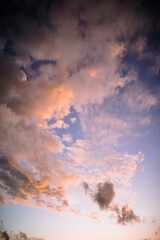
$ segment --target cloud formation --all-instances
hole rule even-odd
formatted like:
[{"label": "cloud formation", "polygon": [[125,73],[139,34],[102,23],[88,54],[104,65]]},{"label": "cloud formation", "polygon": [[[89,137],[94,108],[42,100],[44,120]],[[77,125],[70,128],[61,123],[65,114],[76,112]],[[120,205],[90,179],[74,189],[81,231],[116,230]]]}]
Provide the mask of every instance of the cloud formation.
[{"label": "cloud formation", "polygon": [[115,194],[114,185],[111,183],[106,182],[103,184],[98,184],[97,186],[97,190],[93,195],[92,193],[93,201],[98,204],[99,208],[102,210],[106,210],[108,209],[110,204],[113,200],[115,198]]},{"label": "cloud formation", "polygon": [[[2,7],[1,21],[3,30],[0,39],[0,70],[1,74],[0,85],[0,170],[1,189],[0,196],[1,205],[7,198],[12,202],[16,202],[34,205],[41,207],[45,206],[51,210],[63,211],[68,205],[65,187],[70,184],[77,185],[81,182],[87,194],[89,187],[85,181],[95,184],[100,181],[105,184],[98,184],[96,191],[92,193],[92,200],[103,210],[107,210],[115,197],[114,185],[107,180],[126,184],[133,177],[139,163],[145,158],[141,152],[130,154],[126,151],[119,153],[118,144],[125,142],[137,131],[137,126],[148,126],[150,122],[149,112],[160,103],[157,92],[150,91],[147,85],[141,81],[138,69],[124,59],[131,55],[136,55],[139,60],[148,58],[153,60],[153,56],[149,55],[149,48],[147,44],[148,19],[142,10],[140,3],[112,1],[85,1],[63,1],[57,4],[53,1],[44,1],[28,3],[28,1],[11,1],[7,7]],[[125,223],[138,220],[132,211],[125,206],[118,212],[118,223]],[[151,72],[159,73],[159,58],[156,54],[155,65]],[[12,6],[16,6],[17,14],[12,11]],[[96,218],[96,214],[92,216]]]},{"label": "cloud formation", "polygon": [[89,189],[89,185],[85,182],[83,182],[82,185],[84,189],[86,194],[87,194],[87,193]]},{"label": "cloud formation", "polygon": [[98,220],[99,218],[99,214],[96,212],[94,212],[90,214],[85,214],[80,211],[81,210],[75,209],[70,209],[70,211],[74,214],[78,215],[79,216],[85,216],[90,218],[94,220]]},{"label": "cloud formation", "polygon": [[127,205],[122,206],[121,208],[117,205],[114,206],[110,208],[111,211],[115,211],[116,215],[118,225],[119,224],[125,225],[129,223],[139,222],[141,221],[139,216],[135,215],[135,214],[132,208]]},{"label": "cloud formation", "polygon": [[1,189],[3,196],[7,198],[9,202],[14,202],[23,203],[27,205],[32,204],[36,206],[43,207],[47,206],[48,208],[52,208],[53,210],[62,211],[69,205],[65,197],[65,189],[61,186],[54,186],[48,182],[48,180],[44,178],[39,180],[37,176],[33,172],[27,171],[23,171],[18,164],[12,162],[12,160],[2,157],[1,156],[0,163],[0,183]]}]

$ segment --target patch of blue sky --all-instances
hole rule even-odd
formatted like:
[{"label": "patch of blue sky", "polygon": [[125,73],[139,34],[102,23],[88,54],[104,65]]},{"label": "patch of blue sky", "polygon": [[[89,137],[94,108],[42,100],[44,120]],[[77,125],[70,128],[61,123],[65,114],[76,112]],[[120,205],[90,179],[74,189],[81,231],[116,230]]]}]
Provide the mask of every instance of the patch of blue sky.
[{"label": "patch of blue sky", "polygon": [[155,59],[156,53],[154,56],[153,51],[151,55],[149,50],[147,49],[145,53],[144,54],[143,52],[141,57],[137,52],[133,51],[128,51],[126,55],[124,55],[121,59],[122,63],[122,67],[124,63],[124,69],[119,68],[121,69],[120,70],[122,77],[125,77],[127,73],[130,69],[134,69],[136,72],[138,77],[138,81],[139,81],[143,84],[145,84],[145,87],[151,91],[149,92],[155,92],[157,86],[159,86],[159,73],[155,74],[154,73],[153,68],[155,65]]},{"label": "patch of blue sky", "polygon": [[[64,117],[63,119],[64,123],[69,125],[69,127],[67,128],[55,128],[54,130],[58,136],[62,138],[64,134],[70,134],[72,137],[72,143],[76,141],[78,139],[82,139],[84,138],[84,134],[82,130],[78,114],[76,110],[72,107],[70,109],[70,114]],[[48,126],[50,126],[52,124],[56,123],[57,120],[54,117],[47,122]],[[71,120],[71,118],[76,118],[76,121],[72,123]],[[70,143],[66,143],[66,142],[64,143],[68,145]]]}]

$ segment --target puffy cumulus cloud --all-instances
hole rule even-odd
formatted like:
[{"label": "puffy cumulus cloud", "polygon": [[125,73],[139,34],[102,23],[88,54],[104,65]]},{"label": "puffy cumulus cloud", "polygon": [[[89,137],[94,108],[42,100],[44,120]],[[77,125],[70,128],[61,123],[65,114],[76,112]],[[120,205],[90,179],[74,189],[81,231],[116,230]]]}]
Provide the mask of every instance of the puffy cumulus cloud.
[{"label": "puffy cumulus cloud", "polygon": [[1,80],[1,94],[0,103],[5,104],[10,108],[16,113],[20,115],[35,119],[36,120],[41,120],[51,118],[53,114],[58,117],[62,117],[68,114],[69,112],[72,95],[71,91],[65,82],[61,81],[58,82],[48,81],[44,79],[41,81],[37,81],[35,78],[35,81],[23,81],[24,73],[20,70],[14,64],[9,61],[2,61],[1,67],[1,71],[2,75]]},{"label": "puffy cumulus cloud", "polygon": [[53,159],[52,162],[54,162],[55,166],[58,164],[54,158],[55,153],[60,151],[64,148],[58,136],[52,134],[49,130],[41,128],[35,122],[35,124],[31,122],[24,118],[18,116],[9,108],[2,104],[0,107],[1,118],[0,119],[1,126],[0,133],[0,138],[2,143],[0,148],[1,154],[17,157],[20,161],[21,158],[29,164],[36,164],[33,166],[37,166],[47,165],[47,160],[45,164],[43,159]]},{"label": "puffy cumulus cloud", "polygon": [[[125,46],[135,32],[141,29],[144,25],[144,18],[137,14],[137,8],[133,5],[126,2],[123,4],[119,4],[119,1],[96,2],[84,1],[72,2],[74,1],[64,2],[61,9],[54,6],[51,6],[47,13],[48,25],[45,21],[38,24],[39,19],[23,16],[21,11],[16,19],[16,24],[20,25],[20,29],[23,29],[20,35],[12,36],[12,40],[14,43],[14,49],[17,54],[15,55],[16,63],[20,66],[32,65],[33,60],[42,60],[46,59],[56,61],[55,74],[61,77],[63,71],[63,78],[68,79],[70,90],[75,94],[74,103],[78,109],[82,104],[89,102],[93,103],[97,102],[101,103],[104,97],[113,95],[118,84],[120,76],[117,70],[119,68],[120,58],[125,51]],[[42,74],[46,72],[47,66],[44,66]],[[118,40],[124,37],[123,41]],[[57,68],[60,70],[57,72]]]},{"label": "puffy cumulus cloud", "polygon": [[[30,113],[33,108],[43,112],[42,115],[47,116],[51,114],[53,110],[60,109],[65,115],[69,111],[68,107],[71,103],[71,99],[77,109],[81,109],[81,105],[88,103],[102,103],[105,97],[113,96],[116,92],[118,86],[125,86],[128,80],[118,81],[123,78],[119,72],[121,65],[122,57],[128,50],[129,42],[135,37],[135,33],[139,35],[140,30],[145,29],[146,21],[138,3],[134,4],[126,1],[123,4],[118,1],[108,1],[92,2],[91,1],[63,1],[61,7],[50,4],[50,8],[46,7],[45,3],[42,4],[44,9],[41,20],[37,14],[34,18],[30,15],[23,14],[24,7],[19,3],[14,3],[20,10],[15,19],[11,13],[9,19],[19,26],[20,35],[13,32],[10,37],[16,54],[12,59],[22,68],[29,73],[33,71],[34,62],[43,60],[55,61],[54,71],[48,68],[47,63],[42,66],[37,79],[47,78],[47,71],[52,72],[49,78],[67,80],[60,85],[56,86],[50,80],[43,89],[41,84],[26,83],[23,85],[30,85],[34,90],[26,93],[26,98],[32,99],[33,104],[25,110]],[[34,2],[31,6],[35,8],[37,13],[41,7]],[[45,96],[46,102],[38,100],[38,95]],[[140,47],[135,49],[143,49],[142,40],[137,41]],[[4,24],[11,28],[6,21],[3,17]],[[19,111],[24,111],[23,106],[19,106]],[[31,10],[25,1],[25,8]],[[37,101],[33,99],[33,95],[37,95]],[[48,94],[48,84],[51,91]],[[25,105],[29,104],[27,99]],[[45,109],[45,114],[41,109]],[[138,39],[144,39],[140,36]],[[48,115],[46,111],[48,107]]]},{"label": "puffy cumulus cloud", "polygon": [[127,205],[122,206],[121,208],[117,205],[114,206],[110,208],[111,211],[115,211],[117,220],[117,223],[120,224],[125,225],[129,223],[140,222],[140,217],[136,215],[135,214],[132,208]]},{"label": "puffy cumulus cloud", "polygon": [[99,183],[97,186],[96,192],[92,193],[91,195],[94,202],[98,204],[99,208],[102,210],[106,210],[108,209],[110,204],[113,200],[115,197],[115,189],[114,184],[113,184],[109,182],[105,182],[104,184]]}]

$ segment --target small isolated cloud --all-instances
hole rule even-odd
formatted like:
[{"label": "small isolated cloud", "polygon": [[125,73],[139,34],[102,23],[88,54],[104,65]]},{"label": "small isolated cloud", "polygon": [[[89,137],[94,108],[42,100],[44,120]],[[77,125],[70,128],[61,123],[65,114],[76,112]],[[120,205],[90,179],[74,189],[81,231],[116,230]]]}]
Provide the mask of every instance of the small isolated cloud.
[{"label": "small isolated cloud", "polygon": [[122,206],[121,209],[118,205],[114,205],[116,206],[111,207],[110,210],[115,212],[116,213],[117,223],[119,224],[126,225],[128,223],[140,222],[140,217],[136,215],[135,214],[132,208],[131,208],[127,205]]},{"label": "small isolated cloud", "polygon": [[70,209],[70,211],[74,214],[78,215],[79,216],[85,216],[95,220],[98,220],[100,218],[98,216],[100,215],[96,212],[94,212],[90,214],[85,214],[80,211],[81,210],[75,209]]},{"label": "small isolated cloud", "polygon": [[74,117],[70,119],[71,123],[74,123],[78,120],[76,119],[78,118]]},{"label": "small isolated cloud", "polygon": [[66,142],[72,142],[72,136],[69,134],[63,134],[62,140]]},{"label": "small isolated cloud", "polygon": [[113,200],[115,197],[115,189],[114,184],[113,184],[109,182],[105,182],[104,184],[100,183],[97,185],[97,189],[96,192],[92,193],[91,195],[94,202],[98,204],[99,208],[102,210],[106,210],[108,209],[110,204]]},{"label": "small isolated cloud", "polygon": [[96,212],[94,212],[90,214],[90,218],[97,220],[99,219],[98,215],[100,215]]},{"label": "small isolated cloud", "polygon": [[83,213],[79,212],[81,211],[77,209],[70,209],[71,212],[77,215],[82,216],[83,216]]}]

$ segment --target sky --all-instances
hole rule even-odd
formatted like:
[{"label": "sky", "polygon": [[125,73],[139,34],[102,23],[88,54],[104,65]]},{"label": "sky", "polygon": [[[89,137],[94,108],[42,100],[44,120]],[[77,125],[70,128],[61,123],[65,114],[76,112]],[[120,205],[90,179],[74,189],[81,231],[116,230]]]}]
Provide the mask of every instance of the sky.
[{"label": "sky", "polygon": [[160,240],[160,179],[159,175],[160,163],[160,129],[159,124],[160,108],[160,26],[159,7],[155,1],[85,0],[62,0],[58,1],[46,0],[1,0],[0,9],[0,143],[0,218],[3,222],[5,231],[24,232],[30,240],[156,240]]}]

